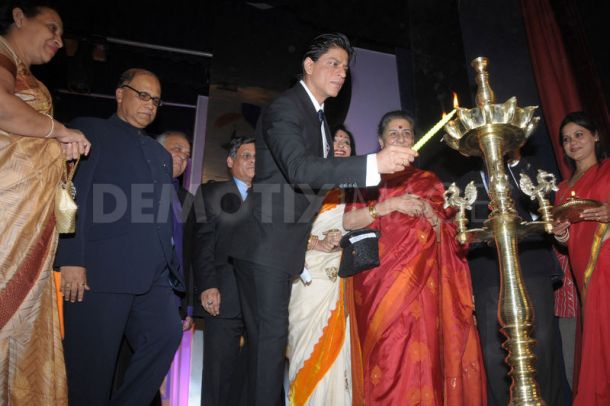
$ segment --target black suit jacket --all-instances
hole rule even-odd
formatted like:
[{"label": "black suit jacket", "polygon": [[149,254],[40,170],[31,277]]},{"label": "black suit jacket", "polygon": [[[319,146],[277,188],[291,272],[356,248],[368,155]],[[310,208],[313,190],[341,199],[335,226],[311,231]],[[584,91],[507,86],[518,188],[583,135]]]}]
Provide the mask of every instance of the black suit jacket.
[{"label": "black suit jacket", "polygon": [[[257,125],[256,136],[256,172],[250,197],[252,213],[238,230],[232,253],[235,258],[273,267],[293,275],[299,274],[303,269],[306,246],[312,222],[319,209],[328,190],[335,186],[346,187],[364,187],[366,180],[366,156],[335,159],[323,159],[320,123],[312,102],[301,84],[297,84],[281,95],[264,111]],[[327,126],[326,133],[331,134]]]},{"label": "black suit jacket", "polygon": [[[560,279],[562,272],[557,260],[552,250],[552,236],[543,233],[529,235],[519,242],[518,247],[522,274],[524,278],[547,277],[554,279]],[[495,245],[490,246],[486,243],[476,243],[471,245],[468,255],[474,290],[483,289],[490,286],[499,286],[500,281],[498,269],[497,254]],[[525,221],[532,221],[531,213],[537,214],[538,205],[537,201],[533,201],[521,191],[519,185],[520,173],[526,173],[535,183],[536,179],[536,170],[524,156],[515,167],[506,170],[511,190],[511,196],[520,217]],[[481,171],[470,171],[458,181],[458,185],[463,191],[468,182],[473,181],[477,188],[477,202],[473,205],[473,209],[470,213],[469,228],[477,228],[482,227],[489,214],[489,199],[481,175]]]},{"label": "black suit jacket", "polygon": [[[218,288],[221,294],[220,314],[215,318],[235,318],[241,315],[240,302],[233,267],[229,259],[229,255],[239,223],[245,219],[249,198],[243,202],[236,184],[232,181],[212,182],[200,186],[196,194],[196,221],[194,231],[193,253],[195,289],[197,299],[203,291],[212,288]],[[207,312],[203,311],[198,299],[197,302],[197,314],[206,317],[211,317]]]},{"label": "black suit jacket", "polygon": [[169,282],[173,288],[180,291],[185,289],[172,241],[171,193],[173,192],[171,156],[163,147],[143,132],[114,115],[110,119],[88,118],[78,118],[71,123],[71,127],[81,129],[91,142],[91,154],[81,160],[73,182],[77,190],[76,201],[78,207],[76,233],[72,235],[61,235],[55,262],[57,266],[84,266],[87,270],[88,283],[93,291],[102,292],[141,294],[149,290],[154,280],[165,268],[169,268]]}]

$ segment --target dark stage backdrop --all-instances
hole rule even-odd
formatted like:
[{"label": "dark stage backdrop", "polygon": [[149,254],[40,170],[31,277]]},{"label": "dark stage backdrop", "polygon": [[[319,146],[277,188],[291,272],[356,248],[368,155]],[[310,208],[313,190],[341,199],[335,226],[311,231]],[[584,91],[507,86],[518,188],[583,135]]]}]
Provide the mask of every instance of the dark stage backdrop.
[{"label": "dark stage backdrop", "polygon": [[[541,106],[532,69],[525,30],[519,0],[507,0],[500,2],[482,2],[467,0],[459,2],[459,15],[464,46],[465,60],[469,62],[476,57],[485,56],[489,58],[490,83],[495,93],[497,102],[503,102],[512,96],[517,96],[518,106]],[[541,117],[540,125],[530,137],[523,150],[523,155],[531,157],[535,167],[559,174],[549,136],[555,136],[549,133],[540,108],[537,115]],[[474,81],[474,71],[469,67],[467,71],[470,85],[473,90],[477,88]]]}]

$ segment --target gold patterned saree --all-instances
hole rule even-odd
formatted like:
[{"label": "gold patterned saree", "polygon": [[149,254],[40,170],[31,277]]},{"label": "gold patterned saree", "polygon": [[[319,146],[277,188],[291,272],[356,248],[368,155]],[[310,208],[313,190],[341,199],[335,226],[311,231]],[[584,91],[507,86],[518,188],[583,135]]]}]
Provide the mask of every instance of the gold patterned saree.
[{"label": "gold patterned saree", "polygon": [[[10,134],[0,129],[0,405],[67,405],[66,378],[52,270],[53,260],[57,243],[54,213],[54,198],[64,162],[59,144],[56,140],[28,137]],[[15,94],[39,113],[52,114],[51,96],[45,86],[35,78],[19,60],[1,36],[0,39],[0,65],[12,71],[16,71]]]}]

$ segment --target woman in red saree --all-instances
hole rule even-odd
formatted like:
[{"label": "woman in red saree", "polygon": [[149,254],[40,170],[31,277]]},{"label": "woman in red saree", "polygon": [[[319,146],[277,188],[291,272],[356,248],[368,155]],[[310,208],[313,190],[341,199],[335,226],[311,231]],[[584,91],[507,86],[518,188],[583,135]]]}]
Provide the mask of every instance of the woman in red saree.
[{"label": "woman in red saree", "polygon": [[581,215],[582,221],[573,223],[565,222],[557,222],[554,228],[556,239],[560,242],[567,245],[570,262],[581,302],[580,321],[576,339],[573,392],[574,392],[574,405],[610,405],[610,324],[607,319],[610,312],[610,247],[608,228],[610,217],[610,160],[602,160],[598,129],[585,113],[576,112],[566,115],[560,127],[560,137],[567,160],[574,170],[570,179],[564,181],[560,184],[556,199],[556,205],[562,204],[571,196],[603,202],[600,207],[584,210]]},{"label": "woman in red saree", "polygon": [[[343,226],[348,230],[369,227],[379,229],[381,233],[379,242],[380,266],[353,277],[353,298],[356,316],[353,325],[358,344],[352,347],[352,352],[361,356],[361,362],[355,360],[352,364],[354,378],[354,400],[356,405],[356,389],[361,381],[365,405],[482,405],[486,403],[485,375],[479,341],[474,321],[469,269],[462,249],[455,240],[455,228],[450,218],[452,213],[444,209],[444,187],[433,173],[410,167],[401,173],[383,177],[379,189],[364,191],[364,200],[347,205]],[[389,145],[413,145],[413,119],[403,111],[394,111],[383,116],[378,129],[379,142],[382,148]]]}]

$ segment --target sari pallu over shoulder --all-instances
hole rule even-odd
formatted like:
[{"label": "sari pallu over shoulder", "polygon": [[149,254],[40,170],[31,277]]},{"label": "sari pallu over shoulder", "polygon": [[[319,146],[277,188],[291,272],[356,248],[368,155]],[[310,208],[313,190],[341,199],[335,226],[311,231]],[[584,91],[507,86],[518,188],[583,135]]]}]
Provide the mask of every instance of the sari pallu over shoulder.
[{"label": "sari pallu over shoulder", "polygon": [[[455,228],[451,220],[453,212],[443,209],[443,187],[437,177],[429,172],[411,169],[401,178],[391,177],[385,179],[378,195],[367,201],[351,205],[348,209],[363,207],[405,193],[415,194],[428,200],[440,221],[439,239],[429,222],[423,218],[406,216],[394,213],[378,219],[370,226],[381,230],[380,247],[381,266],[354,278],[353,302],[357,316],[359,342],[353,348],[361,347],[362,363],[361,373],[355,369],[358,364],[353,361],[355,392],[360,376],[366,404],[418,403],[468,405],[486,404],[485,375],[479,341],[474,321],[469,269],[462,249],[455,240]],[[402,343],[394,342],[399,336]]]}]

